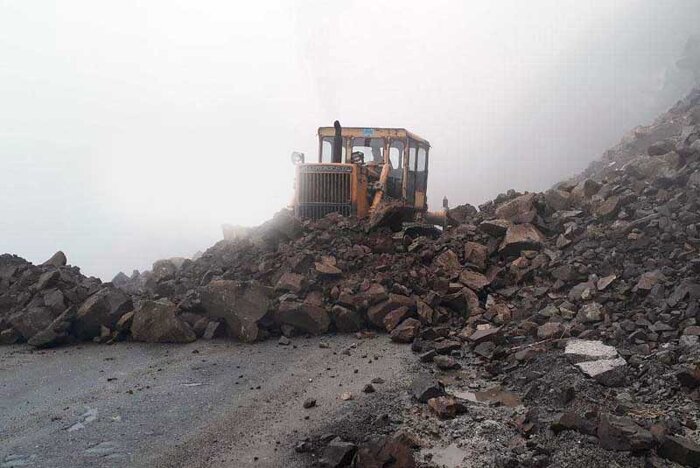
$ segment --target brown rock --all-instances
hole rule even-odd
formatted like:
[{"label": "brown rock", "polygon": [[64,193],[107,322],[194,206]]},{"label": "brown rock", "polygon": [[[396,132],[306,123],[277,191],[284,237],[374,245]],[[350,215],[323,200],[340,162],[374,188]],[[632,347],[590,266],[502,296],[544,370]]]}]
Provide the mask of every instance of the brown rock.
[{"label": "brown rock", "polygon": [[327,276],[338,276],[342,275],[342,270],[335,266],[328,263],[322,262],[315,262],[315,269],[319,274]]},{"label": "brown rock", "polygon": [[548,322],[538,327],[537,332],[537,337],[540,339],[558,338],[562,336],[565,330],[565,328],[563,324],[559,322]]},{"label": "brown rock", "polygon": [[600,218],[607,219],[614,219],[619,211],[620,207],[620,196],[612,196],[607,199],[595,210],[595,214]]},{"label": "brown rock", "polygon": [[196,335],[189,325],[184,321],[177,317],[176,313],[178,306],[167,300],[162,299],[157,301],[144,301],[139,309],[135,311],[131,328],[132,337],[136,341],[168,343],[184,343],[196,340]]},{"label": "brown rock", "polygon": [[421,325],[420,321],[412,318],[408,318],[400,324],[391,332],[390,336],[392,341],[404,343],[409,343],[413,341],[419,333]]},{"label": "brown rock", "polygon": [[457,255],[454,251],[447,249],[437,256],[433,261],[433,268],[438,269],[442,271],[450,277],[454,277],[459,273],[462,268]]},{"label": "brown rock", "polygon": [[280,291],[287,291],[295,293],[299,293],[304,289],[306,281],[305,277],[299,274],[291,272],[285,272],[279,279],[275,287],[275,290]]},{"label": "brown rock", "polygon": [[541,233],[531,224],[518,224],[509,227],[503,240],[499,248],[500,252],[505,255],[517,255],[524,250],[540,250],[544,238]]},{"label": "brown rock", "polygon": [[499,238],[506,234],[508,227],[512,224],[508,221],[503,219],[494,219],[490,220],[485,220],[479,224],[479,229],[483,232],[493,237]]},{"label": "brown rock", "polygon": [[404,468],[415,468],[417,465],[411,448],[407,442],[400,437],[396,436],[388,436],[373,441],[358,448],[354,461],[354,465],[358,468],[381,468],[385,467]]},{"label": "brown rock", "polygon": [[458,413],[466,412],[466,407],[461,403],[457,401],[454,397],[448,396],[441,396],[439,397],[428,399],[428,406],[432,412],[436,414],[441,419],[453,419]]},{"label": "brown rock", "polygon": [[530,193],[519,196],[512,200],[501,205],[496,209],[495,213],[498,218],[505,219],[514,223],[531,223],[537,215],[537,211],[533,204],[535,194]]},{"label": "brown rock", "polygon": [[324,333],[327,331],[330,325],[330,318],[324,307],[308,302],[301,303],[291,302],[282,302],[278,310],[277,319],[280,324],[285,324],[290,325],[304,332],[316,335]]},{"label": "brown rock", "polygon": [[387,300],[374,305],[369,308],[367,312],[368,320],[377,327],[382,328],[384,327],[384,319],[388,313],[401,307],[406,307],[410,310],[414,310],[416,305],[415,298],[405,296],[397,294],[390,294]]},{"label": "brown rock", "polygon": [[468,338],[472,343],[477,344],[482,342],[489,341],[493,340],[499,336],[502,327],[492,327],[481,329],[476,331]]},{"label": "brown rock", "polygon": [[409,317],[410,313],[407,307],[403,306],[388,313],[385,317],[383,323],[387,332],[391,332],[405,319]]},{"label": "brown rock", "polygon": [[252,342],[260,338],[261,334],[259,323],[267,314],[270,305],[271,289],[256,282],[244,283],[228,280],[215,280],[206,285],[201,291],[200,296],[201,302],[208,315],[213,318],[223,319],[227,326],[229,335],[245,342]]},{"label": "brown rock", "polygon": [[360,313],[342,306],[336,305],[331,310],[331,321],[335,326],[337,331],[344,333],[349,333],[361,330],[365,325],[364,321]]},{"label": "brown rock", "polygon": [[628,417],[620,417],[609,414],[602,414],[598,423],[597,434],[601,446],[606,449],[617,451],[640,451],[650,449],[654,444],[654,439],[651,433],[647,430],[638,425]]},{"label": "brown rock", "polygon": [[475,291],[482,289],[490,284],[491,282],[488,278],[480,273],[467,270],[465,270],[460,273],[459,280],[462,284]]},{"label": "brown rock", "polygon": [[486,267],[487,260],[489,255],[489,251],[488,247],[478,243],[469,241],[465,244],[464,255],[467,262],[471,263],[483,271]]}]

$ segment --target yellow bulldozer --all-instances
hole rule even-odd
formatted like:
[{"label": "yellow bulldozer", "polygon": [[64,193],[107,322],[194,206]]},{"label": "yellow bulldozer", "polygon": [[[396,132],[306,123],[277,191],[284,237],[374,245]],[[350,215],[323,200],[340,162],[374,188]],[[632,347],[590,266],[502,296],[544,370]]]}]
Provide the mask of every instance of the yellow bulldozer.
[{"label": "yellow bulldozer", "polygon": [[293,206],[296,217],[303,219],[319,219],[330,213],[336,212],[346,216],[369,217],[372,225],[387,225],[398,231],[405,222],[413,222],[443,225],[449,221],[446,199],[442,200],[444,211],[437,213],[427,213],[427,189],[430,145],[427,140],[402,128],[384,128],[342,127],[337,120],[332,127],[320,127],[318,131],[319,149],[317,162],[307,163],[302,153],[292,153],[292,161],[296,166],[296,179]]}]

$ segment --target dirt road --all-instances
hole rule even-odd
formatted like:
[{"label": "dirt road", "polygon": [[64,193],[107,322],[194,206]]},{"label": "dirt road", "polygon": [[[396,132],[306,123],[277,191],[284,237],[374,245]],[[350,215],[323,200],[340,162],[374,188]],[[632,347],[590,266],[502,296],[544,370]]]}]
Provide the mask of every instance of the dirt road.
[{"label": "dirt road", "polygon": [[[409,381],[405,371],[411,348],[392,343],[385,337],[359,340],[350,335],[306,339],[296,337],[289,346],[281,346],[274,340],[248,345],[225,341],[197,342],[187,345],[162,345],[122,343],[113,346],[84,345],[37,352],[26,346],[0,347],[0,467],[26,466],[47,467],[118,466],[224,466],[239,467],[306,466],[311,462],[310,455],[296,453],[293,447],[307,436],[354,412],[376,411]],[[377,393],[363,394],[362,387],[378,376],[386,382],[375,386]],[[305,410],[302,405],[307,398],[315,398],[318,406]],[[354,399],[344,402],[339,396],[350,391]]]}]

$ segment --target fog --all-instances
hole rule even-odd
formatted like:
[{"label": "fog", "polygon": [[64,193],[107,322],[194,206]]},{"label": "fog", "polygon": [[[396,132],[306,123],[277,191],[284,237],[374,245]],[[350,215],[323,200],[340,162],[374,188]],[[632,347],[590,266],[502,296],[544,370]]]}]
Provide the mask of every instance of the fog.
[{"label": "fog", "polygon": [[313,159],[317,152],[316,128],[339,119],[344,126],[404,126],[432,143],[428,199],[436,207],[446,194],[452,205],[483,202],[508,189],[542,190],[582,169],[633,126],[649,122],[691,88],[693,78],[675,67],[688,36],[699,33],[700,7],[696,1],[489,1],[467,2],[346,1],[338,2],[305,1],[209,2],[151,0],[147,2],[0,0],[0,252],[12,252],[39,263],[61,248],[84,273],[108,280],[120,270],[147,269],[156,258],[191,255],[221,239],[221,223],[251,225],[260,223],[291,201],[294,172],[288,156],[298,150]]}]

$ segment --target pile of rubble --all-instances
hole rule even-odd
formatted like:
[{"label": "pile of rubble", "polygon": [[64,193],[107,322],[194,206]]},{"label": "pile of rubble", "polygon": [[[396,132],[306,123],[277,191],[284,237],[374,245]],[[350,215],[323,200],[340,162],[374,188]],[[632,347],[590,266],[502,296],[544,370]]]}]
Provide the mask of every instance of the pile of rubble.
[{"label": "pile of rubble", "polygon": [[[700,465],[697,431],[700,369],[700,91],[695,91],[648,127],[637,128],[580,176],[542,193],[507,193],[476,209],[466,204],[451,212],[461,223],[438,237],[399,238],[386,228],[372,228],[365,222],[332,214],[318,221],[299,222],[284,210],[264,225],[218,243],[196,259],[158,260],[149,273],[117,276],[110,284],[83,277],[75,267],[65,267],[65,257],[37,267],[13,256],[0,256],[0,338],[4,343],[25,340],[37,346],[50,346],[74,340],[183,342],[225,335],[248,343],[274,336],[283,339],[297,335],[384,330],[397,342],[407,343],[439,377],[457,372],[465,355],[476,356],[489,375],[520,395],[529,411],[510,423],[521,443],[514,444],[511,464],[540,465],[549,455],[533,452],[550,446],[560,432],[577,431],[608,449],[647,453],[653,465],[658,456],[691,466]],[[465,403],[454,395],[447,395],[439,381],[415,396],[441,418],[459,417]],[[345,453],[345,441],[336,441],[333,449]]]}]

